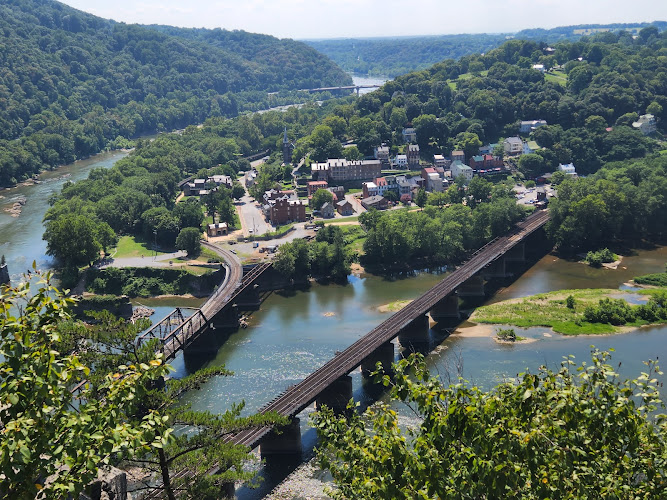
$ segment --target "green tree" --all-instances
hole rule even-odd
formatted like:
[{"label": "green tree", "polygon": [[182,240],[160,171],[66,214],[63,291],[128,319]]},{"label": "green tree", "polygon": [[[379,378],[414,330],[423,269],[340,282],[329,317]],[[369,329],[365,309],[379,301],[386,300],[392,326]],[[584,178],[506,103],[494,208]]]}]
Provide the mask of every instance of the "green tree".
[{"label": "green tree", "polygon": [[336,140],[331,129],[325,125],[317,125],[310,136],[309,141],[311,148],[311,160],[319,162],[323,162],[330,158],[340,158],[343,154],[343,149],[340,141]]},{"label": "green tree", "polygon": [[524,154],[519,158],[518,165],[519,171],[527,178],[534,178],[544,173],[546,167],[544,158],[540,155],[536,154]]},{"label": "green tree", "polygon": [[464,151],[466,158],[469,158],[475,155],[479,154],[479,149],[482,145],[481,141],[476,133],[468,132],[460,132],[456,137],[455,148],[459,149]]},{"label": "green tree", "polygon": [[238,182],[234,181],[232,188],[231,195],[235,200],[239,200],[240,199],[244,196],[246,192],[244,187]]},{"label": "green tree", "polygon": [[179,220],[179,226],[181,229],[190,227],[193,228],[199,228],[204,220],[204,216],[201,204],[197,199],[190,198],[185,201],[178,203],[174,206],[173,213]]},{"label": "green tree", "polygon": [[570,356],[556,373],[542,366],[536,374],[524,373],[511,382],[501,384],[487,392],[464,381],[448,386],[430,374],[421,355],[395,363],[393,382],[386,374],[381,381],[391,388],[391,398],[408,404],[419,417],[418,425],[406,429],[398,423],[398,413],[388,405],[367,410],[363,416],[336,417],[328,408],[318,412],[312,420],[322,444],[318,452],[320,465],[331,472],[337,488],[332,494],[334,498],[374,499],[379,498],[514,498],[529,499],[552,498],[619,497],[662,498],[667,492],[664,476],[667,465],[667,425],[663,418],[654,419],[650,413],[664,406],[659,398],[658,366],[652,361],[637,380],[623,380],[610,364],[610,353],[592,350],[592,363],[577,367]]},{"label": "green tree", "polygon": [[318,210],[326,203],[333,203],[333,194],[329,190],[325,189],[318,189],[312,196],[310,201],[310,205],[313,210]]},{"label": "green tree", "polygon": [[427,200],[428,199],[427,194],[424,188],[420,188],[416,193],[414,201],[416,205],[423,209],[423,208],[426,204]]},{"label": "green tree", "polygon": [[188,257],[193,258],[200,254],[200,242],[201,234],[199,229],[192,227],[186,227],[180,231],[176,239],[176,248],[180,250],[186,250]]},{"label": "green tree", "polygon": [[362,154],[357,147],[357,146],[356,147],[355,145],[344,148],[344,156],[346,160],[351,161],[364,159]]},{"label": "green tree", "polygon": [[96,478],[98,466],[159,447],[166,441],[167,427],[159,412],[150,410],[137,417],[134,402],[142,396],[154,380],[165,375],[168,370],[158,358],[138,365],[114,366],[111,373],[101,373],[98,390],[104,393],[104,399],[98,399],[89,386],[85,384],[77,402],[70,389],[89,374],[89,368],[76,356],[60,352],[62,343],[56,328],[60,322],[69,321],[68,309],[72,302],[51,285],[51,276],[47,274],[39,280],[37,293],[32,295],[29,281],[5,290],[0,298],[0,417],[3,429],[3,438],[0,442],[0,497],[16,499],[50,498],[61,499],[76,497],[89,482]]},{"label": "green tree", "polygon": [[98,221],[85,215],[79,215],[72,213],[46,221],[43,239],[47,240],[47,254],[56,257],[66,266],[88,264],[96,260],[99,256],[100,250],[106,249],[114,244],[117,238],[107,223]]}]

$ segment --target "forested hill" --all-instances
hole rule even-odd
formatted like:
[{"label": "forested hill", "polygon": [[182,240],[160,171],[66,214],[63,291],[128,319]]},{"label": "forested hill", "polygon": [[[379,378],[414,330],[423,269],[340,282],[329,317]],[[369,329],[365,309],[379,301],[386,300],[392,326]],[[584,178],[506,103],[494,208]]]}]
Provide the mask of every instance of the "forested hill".
[{"label": "forested hill", "polygon": [[382,76],[391,78],[417,70],[425,69],[444,59],[456,59],[468,55],[487,52],[512,38],[550,43],[565,40],[577,40],[584,36],[606,31],[617,31],[627,30],[633,34],[650,25],[654,26],[661,31],[667,29],[667,21],[656,21],[652,23],[643,23],[569,26],[550,29],[528,29],[515,33],[475,34],[464,34],[435,36],[316,40],[305,40],[306,43],[331,58],[346,71],[359,75]]},{"label": "forested hill", "polygon": [[270,102],[266,93],[351,83],[350,78],[331,61],[303,43],[242,32],[215,31],[213,36],[177,36],[144,27],[113,22],[77,10],[52,0],[4,0],[0,5],[0,186],[8,186],[46,167],[56,166],[100,151],[119,136],[130,137],[149,132],[172,129],[203,121],[208,116],[235,116],[239,111],[264,107]]}]

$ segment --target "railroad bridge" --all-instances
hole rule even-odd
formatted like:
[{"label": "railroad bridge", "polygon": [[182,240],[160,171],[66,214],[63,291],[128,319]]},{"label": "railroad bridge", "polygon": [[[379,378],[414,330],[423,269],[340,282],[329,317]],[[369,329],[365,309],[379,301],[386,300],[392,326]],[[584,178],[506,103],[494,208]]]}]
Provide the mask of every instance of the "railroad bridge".
[{"label": "railroad bridge", "polygon": [[141,335],[137,340],[138,346],[152,339],[159,339],[158,352],[162,353],[165,361],[173,360],[179,352],[191,349],[204,334],[213,329],[237,328],[239,324],[238,309],[258,307],[260,301],[257,280],[272,268],[272,263],[263,263],[244,270],[236,256],[209,243],[201,243],[226,259],[226,269],[225,280],[200,308],[176,308],[166,317]]},{"label": "railroad bridge", "polygon": [[547,210],[542,210],[535,213],[519,224],[507,235],[497,238],[475,252],[466,262],[421,296],[393,315],[322,366],[299,383],[289,388],[261,409],[260,413],[274,411],[284,416],[292,418],[292,422],[278,434],[270,427],[255,428],[243,431],[229,437],[227,441],[253,448],[260,444],[260,452],[264,456],[301,452],[301,439],[298,414],[313,402],[318,406],[326,405],[339,412],[343,410],[352,396],[352,379],[348,374],[360,366],[364,375],[368,376],[375,368],[378,361],[388,368],[395,359],[394,345],[391,341],[397,337],[403,346],[410,346],[428,340],[429,315],[435,321],[459,317],[459,297],[484,295],[484,284],[487,279],[508,276],[506,265],[511,262],[519,262],[525,259],[526,240],[542,228],[549,218]]}]

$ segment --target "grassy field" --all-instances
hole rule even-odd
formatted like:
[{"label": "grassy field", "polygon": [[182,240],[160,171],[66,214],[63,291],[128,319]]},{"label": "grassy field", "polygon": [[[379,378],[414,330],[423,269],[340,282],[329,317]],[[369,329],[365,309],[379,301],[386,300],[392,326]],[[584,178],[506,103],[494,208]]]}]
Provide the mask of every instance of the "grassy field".
[{"label": "grassy field", "polygon": [[567,84],[567,75],[563,72],[554,70],[548,73],[545,73],[545,80],[548,81],[558,83],[564,86],[568,85]]},{"label": "grassy field", "polygon": [[[143,255],[146,256],[155,255],[155,250],[152,249],[152,243],[147,243],[139,240],[133,236],[124,236],[119,239],[119,241],[113,256],[115,258],[140,257]],[[157,251],[157,255],[161,255],[168,252]]]},{"label": "grassy field", "polygon": [[[620,293],[633,293],[629,291],[620,292],[615,289],[583,289],[581,290],[564,290],[527,297],[520,299],[514,299],[478,308],[470,317],[470,321],[477,323],[498,324],[505,324],[523,328],[538,326],[551,327],[556,332],[568,335],[617,333],[622,331],[621,327],[616,327],[609,324],[589,323],[583,320],[583,312],[586,306],[596,306],[602,298],[617,296]],[[575,309],[569,309],[566,305],[566,299],[571,294],[575,300]],[[654,291],[648,290],[641,290],[635,293],[650,295]],[[644,322],[635,322],[624,326],[640,326]]]}]

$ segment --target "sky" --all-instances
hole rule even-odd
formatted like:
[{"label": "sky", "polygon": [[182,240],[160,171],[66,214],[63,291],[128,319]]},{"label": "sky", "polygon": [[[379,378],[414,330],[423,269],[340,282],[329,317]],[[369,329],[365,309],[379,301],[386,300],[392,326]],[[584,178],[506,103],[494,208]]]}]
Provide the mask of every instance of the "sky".
[{"label": "sky", "polygon": [[529,28],[547,28],[578,24],[599,24],[667,20],[667,0],[403,0],[120,0],[60,0],[73,7],[106,18],[128,23],[161,24],[183,27],[194,27],[236,29],[273,35],[282,38],[304,39],[364,37],[513,32]]}]

